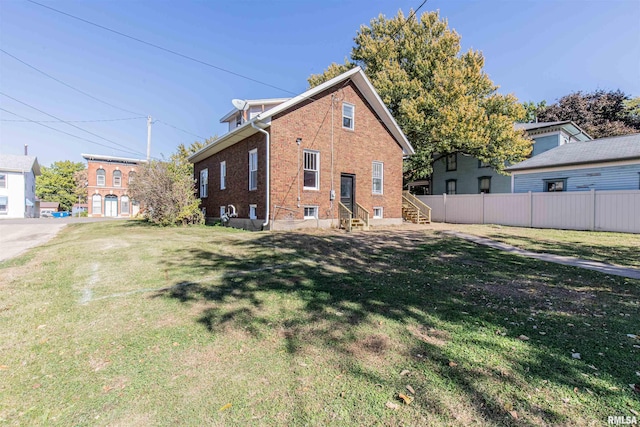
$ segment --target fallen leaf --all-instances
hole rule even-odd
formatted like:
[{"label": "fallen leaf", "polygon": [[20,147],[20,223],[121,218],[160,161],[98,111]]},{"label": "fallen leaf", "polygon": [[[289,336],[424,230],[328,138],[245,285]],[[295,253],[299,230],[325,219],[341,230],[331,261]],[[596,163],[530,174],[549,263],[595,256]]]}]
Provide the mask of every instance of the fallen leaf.
[{"label": "fallen leaf", "polygon": [[41,384],[39,383],[37,383],[32,386],[33,389],[37,389],[41,387]]},{"label": "fallen leaf", "polygon": [[572,353],[572,358],[577,359],[581,359],[581,354],[579,353]]},{"label": "fallen leaf", "polygon": [[405,369],[403,370],[402,370],[400,374],[402,376],[407,375],[411,372],[409,370]]},{"label": "fallen leaf", "polygon": [[574,387],[574,393],[578,393],[579,391],[580,390],[576,387]]},{"label": "fallen leaf", "polygon": [[110,386],[106,385],[102,387],[103,391],[104,393],[105,391],[105,393],[110,391],[113,388]]},{"label": "fallen leaf", "polygon": [[7,370],[8,368],[8,366],[6,365],[0,365],[0,370]]},{"label": "fallen leaf", "polygon": [[220,411],[224,411],[232,407],[232,403],[228,403],[224,405],[218,410]]},{"label": "fallen leaf", "polygon": [[173,346],[177,346],[180,344],[178,342],[174,342],[173,345]]},{"label": "fallen leaf", "polygon": [[585,388],[586,391],[591,395],[595,394],[592,392],[594,391],[589,390],[591,389]]},{"label": "fallen leaf", "polygon": [[402,393],[399,393],[398,395],[399,399],[400,399],[406,404],[410,404],[413,400],[413,398]]},{"label": "fallen leaf", "polygon": [[568,404],[570,401],[570,399],[568,398],[562,398],[562,400],[563,402]]},{"label": "fallen leaf", "polygon": [[459,364],[455,363],[457,362],[449,361],[448,365],[451,367],[455,367]]},{"label": "fallen leaf", "polygon": [[395,403],[388,401],[385,404],[386,407],[393,410],[397,410],[399,407],[399,405]]},{"label": "fallen leaf", "polygon": [[407,385],[406,388],[410,393],[415,394],[415,392],[412,386],[411,385]]},{"label": "fallen leaf", "polygon": [[518,413],[514,410],[510,411],[507,412],[513,417],[513,418],[517,420],[518,418]]},{"label": "fallen leaf", "polygon": [[528,341],[530,338],[527,336],[525,335],[521,335],[517,338],[523,341]]}]

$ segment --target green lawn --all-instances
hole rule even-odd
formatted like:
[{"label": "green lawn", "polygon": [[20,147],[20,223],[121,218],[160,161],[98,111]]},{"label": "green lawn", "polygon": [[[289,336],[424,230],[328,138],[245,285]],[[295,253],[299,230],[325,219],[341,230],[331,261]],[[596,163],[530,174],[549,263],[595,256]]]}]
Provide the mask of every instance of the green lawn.
[{"label": "green lawn", "polygon": [[[640,333],[640,282],[518,257],[429,231],[397,229],[346,234],[340,232],[250,233],[214,227],[160,229],[134,221],[68,225],[57,238],[19,258],[0,264],[0,423],[8,425],[240,425],[387,425],[604,425],[608,416],[629,416],[640,410],[640,397],[628,384],[640,381],[640,341],[626,336]],[[414,399],[409,405],[397,400],[400,392]]]},{"label": "green lawn", "polygon": [[640,234],[565,230],[525,228],[494,225],[447,224],[448,228],[502,242],[527,250],[581,258],[636,268],[640,268]]}]

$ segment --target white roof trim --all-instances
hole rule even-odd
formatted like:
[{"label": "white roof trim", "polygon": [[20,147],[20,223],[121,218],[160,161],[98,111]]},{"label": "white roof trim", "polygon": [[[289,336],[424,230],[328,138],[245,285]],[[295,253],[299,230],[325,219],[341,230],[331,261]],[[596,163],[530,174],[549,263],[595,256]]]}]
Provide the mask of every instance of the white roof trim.
[{"label": "white roof trim", "polygon": [[259,114],[251,120],[246,122],[202,149],[190,156],[188,160],[194,163],[216,153],[257,132],[250,124],[253,123],[262,128],[270,126],[272,117],[340,83],[349,79],[352,80],[395,139],[402,148],[405,155],[415,154],[414,150],[410,143],[360,67],[356,67],[305,92],[273,108]]},{"label": "white roof trim", "polygon": [[81,154],[81,156],[87,160],[98,160],[116,162],[118,161],[130,163],[147,163],[147,160],[121,157],[103,155],[87,154]]}]

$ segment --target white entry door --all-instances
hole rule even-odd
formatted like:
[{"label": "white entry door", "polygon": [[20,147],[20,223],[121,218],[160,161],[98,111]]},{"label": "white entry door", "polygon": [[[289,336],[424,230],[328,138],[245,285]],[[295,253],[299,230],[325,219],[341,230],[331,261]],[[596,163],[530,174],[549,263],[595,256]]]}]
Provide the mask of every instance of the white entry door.
[{"label": "white entry door", "polygon": [[110,195],[105,197],[105,217],[117,217],[118,215],[118,201],[117,196]]}]

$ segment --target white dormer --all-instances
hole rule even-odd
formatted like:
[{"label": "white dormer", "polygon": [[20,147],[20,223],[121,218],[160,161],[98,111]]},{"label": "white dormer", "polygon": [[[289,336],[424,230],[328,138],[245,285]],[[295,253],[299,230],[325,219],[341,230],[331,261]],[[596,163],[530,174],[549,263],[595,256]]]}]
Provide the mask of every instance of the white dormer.
[{"label": "white dormer", "polygon": [[261,113],[277,106],[289,100],[291,98],[275,98],[271,99],[246,100],[249,108],[245,112],[234,109],[232,110],[220,119],[220,123],[228,123],[228,131],[230,132],[244,123],[252,119]]}]

